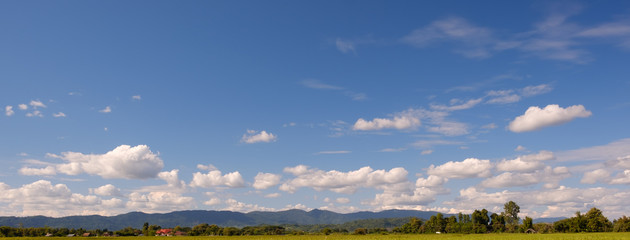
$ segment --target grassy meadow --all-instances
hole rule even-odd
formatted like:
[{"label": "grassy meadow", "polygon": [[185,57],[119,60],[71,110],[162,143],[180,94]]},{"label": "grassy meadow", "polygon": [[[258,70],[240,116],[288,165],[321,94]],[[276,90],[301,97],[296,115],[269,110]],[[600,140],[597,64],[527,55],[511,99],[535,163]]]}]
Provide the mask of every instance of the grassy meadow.
[{"label": "grassy meadow", "polygon": [[[408,234],[398,235],[394,234],[390,235],[308,235],[295,236],[293,235],[279,236],[193,236],[171,237],[73,237],[72,240],[93,240],[97,239],[102,240],[106,239],[125,240],[158,240],[163,239],[186,240],[232,240],[236,239],[251,240],[347,240],[374,240],[378,239],[389,240],[410,240],[414,239],[431,240],[457,240],[461,239],[480,240],[630,240],[630,233],[561,233],[559,234],[440,234]],[[8,240],[47,239],[51,238],[40,237],[36,238],[28,237],[20,237],[16,238],[2,238]],[[60,238],[66,239],[64,236]]]}]

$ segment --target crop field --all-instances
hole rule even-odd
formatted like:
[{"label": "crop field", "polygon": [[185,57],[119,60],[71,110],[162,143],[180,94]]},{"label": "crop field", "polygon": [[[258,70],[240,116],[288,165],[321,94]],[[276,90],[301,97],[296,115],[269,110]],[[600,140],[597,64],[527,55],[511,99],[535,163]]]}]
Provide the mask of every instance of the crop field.
[{"label": "crop field", "polygon": [[[73,237],[72,240],[102,240],[106,239],[125,240],[164,240],[168,239],[177,240],[234,240],[238,239],[249,240],[340,240],[344,239],[353,240],[375,240],[379,239],[388,240],[410,240],[414,239],[429,240],[462,240],[466,239],[477,240],[569,240],[630,240],[630,233],[572,233],[568,234],[443,234],[439,235],[435,234],[426,234],[416,235],[412,234],[398,235],[309,235],[295,236],[291,235],[283,236],[217,236],[161,237]],[[28,237],[22,237],[18,238],[1,238],[8,240],[45,239],[52,239],[43,237],[36,238]],[[64,237],[53,237],[53,239],[69,239]]]}]

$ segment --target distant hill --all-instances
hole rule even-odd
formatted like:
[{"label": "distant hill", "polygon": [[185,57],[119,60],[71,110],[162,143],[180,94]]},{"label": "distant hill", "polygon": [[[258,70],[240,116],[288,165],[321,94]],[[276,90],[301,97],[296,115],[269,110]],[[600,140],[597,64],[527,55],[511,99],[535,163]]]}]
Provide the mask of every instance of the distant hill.
[{"label": "distant hill", "polygon": [[209,211],[203,210],[181,211],[159,214],[150,214],[139,212],[133,212],[110,217],[94,215],[90,216],[72,216],[56,218],[42,216],[22,217],[0,217],[0,226],[22,227],[54,227],[118,230],[127,227],[142,228],[142,225],[146,222],[168,228],[174,227],[178,225],[192,227],[202,223],[215,224],[223,227],[228,226],[241,227],[265,224],[272,225],[281,225],[288,224],[295,225],[340,224],[353,221],[367,219],[398,218],[415,217],[426,219],[438,213],[431,211],[399,210],[389,210],[378,212],[371,212],[365,211],[345,214],[316,209],[311,211],[291,210],[275,212],[254,212],[244,213],[228,211]]}]

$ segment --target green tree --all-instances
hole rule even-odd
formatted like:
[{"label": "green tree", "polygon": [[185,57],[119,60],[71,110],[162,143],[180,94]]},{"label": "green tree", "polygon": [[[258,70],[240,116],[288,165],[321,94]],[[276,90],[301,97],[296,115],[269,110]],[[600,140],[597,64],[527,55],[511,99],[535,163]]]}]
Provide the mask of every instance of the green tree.
[{"label": "green tree", "polygon": [[520,212],[520,208],[515,202],[511,201],[510,201],[504,204],[504,210],[503,214],[506,218],[506,223],[514,225],[519,223],[519,219],[518,214]]},{"label": "green tree", "polygon": [[623,216],[618,219],[614,220],[613,225],[613,231],[616,232],[629,232],[630,230],[630,218],[626,216]]},{"label": "green tree", "polygon": [[602,214],[601,210],[600,210],[596,208],[592,208],[585,214],[586,222],[586,231],[591,232],[602,232],[609,231],[611,228],[611,224],[609,220]]},{"label": "green tree", "polygon": [[527,231],[529,229],[533,229],[533,219],[527,216],[526,216],[524,220],[523,221],[523,231]]}]

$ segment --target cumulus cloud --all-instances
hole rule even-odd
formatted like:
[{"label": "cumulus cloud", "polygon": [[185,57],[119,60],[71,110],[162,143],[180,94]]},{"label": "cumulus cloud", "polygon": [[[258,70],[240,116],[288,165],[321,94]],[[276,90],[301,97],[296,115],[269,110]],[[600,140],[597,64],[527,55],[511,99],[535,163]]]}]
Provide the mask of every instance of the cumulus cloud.
[{"label": "cumulus cloud", "polygon": [[10,116],[14,115],[15,112],[13,110],[13,106],[8,105],[6,106],[5,107],[5,114],[6,116]]},{"label": "cumulus cloud", "polygon": [[592,171],[586,172],[584,173],[583,177],[580,182],[583,183],[589,184],[593,184],[597,182],[608,182],[609,179],[611,174],[608,170],[604,169],[597,169]]},{"label": "cumulus cloud", "polygon": [[146,194],[134,192],[129,195],[129,200],[126,204],[127,208],[148,213],[167,212],[179,210],[188,210],[193,208],[194,204],[194,198],[190,197],[184,196],[178,193],[168,192],[151,192]]},{"label": "cumulus cloud", "polygon": [[102,196],[122,196],[120,189],[111,184],[107,184],[97,188],[91,188],[89,189],[91,194],[94,194]]},{"label": "cumulus cloud", "polygon": [[280,186],[280,190],[292,193],[303,187],[309,187],[319,191],[328,190],[339,193],[353,193],[360,188],[384,188],[407,181],[407,171],[403,168],[394,168],[388,171],[384,170],[374,170],[369,167],[364,167],[354,171],[342,172],[334,170],[326,171],[308,167],[303,165],[299,165],[295,167],[288,167],[284,169],[285,172],[293,174],[295,178],[289,180]]},{"label": "cumulus cloud", "polygon": [[141,96],[139,95],[134,95],[133,97],[132,95],[132,100],[141,100]]},{"label": "cumulus cloud", "polygon": [[397,188],[386,188],[383,193],[377,194],[373,200],[365,203],[374,206],[378,206],[383,209],[402,209],[407,208],[410,206],[423,206],[436,201],[436,195],[446,194],[450,191],[442,186],[448,181],[448,179],[440,176],[431,175],[426,178],[418,178],[414,188],[410,185],[402,184]]},{"label": "cumulus cloud", "polygon": [[95,214],[106,215],[121,213],[120,205],[116,204],[122,202],[116,198],[104,200],[96,196],[73,193],[65,184],[59,184],[53,185],[50,181],[40,180],[29,184],[26,184],[18,188],[12,188],[3,183],[0,183],[0,189],[4,193],[0,195],[0,202],[8,204],[0,204],[0,211],[7,215],[20,216],[26,216],[43,215],[57,217],[72,215],[91,215]]},{"label": "cumulus cloud", "polygon": [[538,130],[545,127],[562,124],[573,120],[574,119],[579,117],[584,118],[591,116],[591,112],[586,110],[583,105],[576,105],[565,108],[555,105],[547,105],[544,109],[534,106],[530,107],[526,110],[525,114],[517,117],[509,124],[509,130],[517,133]]},{"label": "cumulus cloud", "polygon": [[52,154],[48,154],[48,156],[58,158],[67,162],[55,165],[57,172],[69,175],[75,175],[84,174],[97,175],[109,179],[117,178],[128,179],[142,179],[155,178],[163,167],[163,161],[145,145],[140,145],[133,147],[126,145],[122,145],[104,154],[85,154],[77,152],[64,152],[60,155]]},{"label": "cumulus cloud", "polygon": [[179,180],[178,174],[179,170],[175,169],[168,172],[160,172],[157,177],[165,181],[166,181],[168,187],[170,187],[176,189],[181,189],[185,188],[186,183],[182,180]]},{"label": "cumulus cloud", "polygon": [[489,160],[482,160],[474,158],[468,158],[463,161],[457,162],[450,161],[444,164],[437,166],[431,165],[427,171],[428,174],[448,178],[483,178],[491,176],[491,171],[493,167]]},{"label": "cumulus cloud", "polygon": [[27,110],[28,109],[28,105],[24,104],[19,104],[18,107],[20,110]]},{"label": "cumulus cloud", "polygon": [[269,133],[265,131],[264,130],[259,132],[254,130],[247,130],[247,133],[242,136],[241,141],[242,142],[250,144],[255,143],[264,142],[269,143],[267,142],[272,142],[277,140],[277,136],[271,133]]},{"label": "cumulus cloud", "polygon": [[540,151],[539,153],[535,154],[520,156],[515,159],[509,160],[503,160],[496,165],[496,169],[499,171],[524,172],[530,172],[544,168],[544,164],[543,161],[551,160],[555,158],[552,152],[546,151]]},{"label": "cumulus cloud", "polygon": [[496,176],[487,179],[481,182],[480,186],[492,188],[514,187],[519,186],[525,186],[543,183],[545,188],[553,188],[557,187],[560,180],[570,177],[571,175],[567,167],[558,167],[554,168],[547,166],[542,170],[538,170],[531,172],[518,173],[510,172],[506,172]]},{"label": "cumulus cloud", "polygon": [[245,182],[241,174],[237,171],[229,173],[222,175],[222,172],[218,170],[211,170],[206,174],[199,172],[193,173],[193,179],[190,184],[191,187],[200,187],[204,188],[221,187],[225,187],[236,188],[245,186]]},{"label": "cumulus cloud", "polygon": [[33,112],[30,112],[25,115],[28,117],[42,117],[44,116],[42,112],[38,110],[34,110]]},{"label": "cumulus cloud", "polygon": [[106,106],[104,109],[100,110],[99,111],[99,112],[104,113],[110,113],[112,110],[110,106]]},{"label": "cumulus cloud", "polygon": [[270,173],[265,173],[259,172],[255,177],[255,181],[252,186],[256,189],[267,189],[271,187],[275,186],[279,184],[281,179],[281,175],[274,174]]}]

